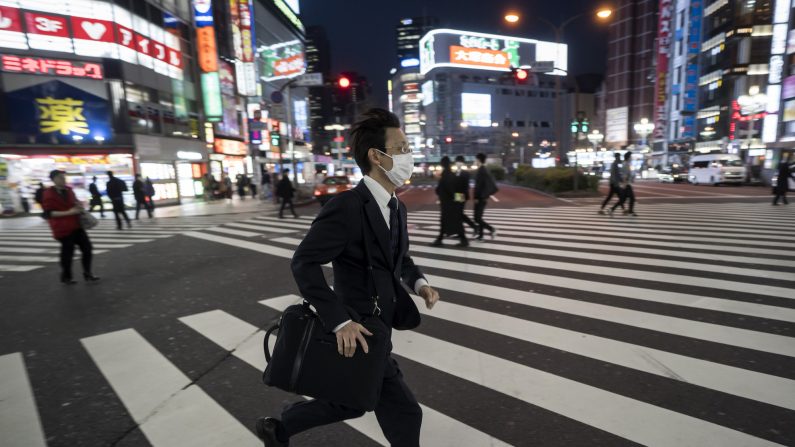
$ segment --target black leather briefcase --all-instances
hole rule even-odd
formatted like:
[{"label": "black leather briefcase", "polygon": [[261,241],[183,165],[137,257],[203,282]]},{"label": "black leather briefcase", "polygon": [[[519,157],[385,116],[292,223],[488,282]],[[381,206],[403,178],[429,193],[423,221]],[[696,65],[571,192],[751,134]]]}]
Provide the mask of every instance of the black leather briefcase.
[{"label": "black leather briefcase", "polygon": [[[354,355],[350,358],[339,355],[337,348],[336,335],[325,331],[321,322],[308,303],[291,305],[285,310],[278,324],[268,329],[265,336],[264,349],[267,365],[263,375],[263,383],[290,392],[364,411],[374,411],[379,399],[388,350],[390,331],[379,317],[362,318],[359,322],[374,335],[366,337],[369,351],[366,355],[359,345]],[[278,330],[272,355],[269,349],[269,337]]]}]

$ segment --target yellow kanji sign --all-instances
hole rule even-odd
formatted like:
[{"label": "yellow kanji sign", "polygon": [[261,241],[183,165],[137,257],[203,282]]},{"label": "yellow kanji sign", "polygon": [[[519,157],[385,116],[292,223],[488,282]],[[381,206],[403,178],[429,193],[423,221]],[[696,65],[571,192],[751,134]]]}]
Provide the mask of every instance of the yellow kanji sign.
[{"label": "yellow kanji sign", "polygon": [[59,132],[63,135],[68,135],[74,133],[86,135],[89,131],[88,123],[83,115],[83,109],[84,101],[70,98],[61,99],[57,99],[50,97],[38,98],[36,100],[41,113],[40,118],[40,133],[46,133]]}]

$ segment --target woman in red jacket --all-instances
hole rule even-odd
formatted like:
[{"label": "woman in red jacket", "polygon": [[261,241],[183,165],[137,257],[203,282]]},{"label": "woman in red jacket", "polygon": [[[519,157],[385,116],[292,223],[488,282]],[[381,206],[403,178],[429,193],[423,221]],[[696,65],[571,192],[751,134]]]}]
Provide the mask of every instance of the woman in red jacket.
[{"label": "woman in red jacket", "polygon": [[61,282],[69,285],[77,283],[72,279],[72,261],[74,253],[74,246],[78,245],[82,254],[83,275],[86,281],[96,281],[100,279],[93,275],[91,270],[92,254],[92,246],[87,233],[80,225],[79,215],[84,211],[82,204],[78,201],[72,189],[66,185],[65,172],[58,170],[52,170],[49,176],[55,186],[46,189],[43,194],[42,207],[49,222],[54,238],[61,243],[60,258],[61,270]]}]

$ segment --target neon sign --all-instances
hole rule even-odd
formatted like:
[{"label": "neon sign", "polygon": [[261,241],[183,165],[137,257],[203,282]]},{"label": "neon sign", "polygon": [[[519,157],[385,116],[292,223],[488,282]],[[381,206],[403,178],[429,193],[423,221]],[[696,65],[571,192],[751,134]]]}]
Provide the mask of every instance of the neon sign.
[{"label": "neon sign", "polygon": [[0,59],[0,68],[3,72],[63,76],[70,77],[87,78],[99,80],[103,79],[102,65],[95,63],[33,57],[23,57],[11,55],[3,55]]}]

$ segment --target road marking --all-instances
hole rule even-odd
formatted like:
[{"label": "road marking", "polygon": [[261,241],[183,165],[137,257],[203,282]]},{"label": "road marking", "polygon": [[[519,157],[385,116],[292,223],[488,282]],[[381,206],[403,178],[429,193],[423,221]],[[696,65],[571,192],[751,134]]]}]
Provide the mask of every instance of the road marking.
[{"label": "road marking", "polygon": [[[770,446],[776,444],[712,423],[629,398],[468,348],[411,331],[393,331],[392,338],[394,353],[425,365],[575,420],[644,445],[674,447],[716,445]],[[290,303],[283,301],[265,300],[264,305],[282,311]]]},{"label": "road marking", "polygon": [[28,262],[57,262],[60,258],[53,256],[36,256],[20,255],[10,256],[4,255],[0,255],[0,261],[5,261]]},{"label": "road marking", "polygon": [[220,233],[230,235],[245,237],[251,237],[258,236],[261,234],[253,232],[234,229],[222,227],[208,227],[202,231],[208,231]]},{"label": "road marking", "polygon": [[[263,352],[264,331],[219,309],[178,319],[200,334],[260,371],[264,370],[266,365]],[[421,435],[421,445],[456,447],[466,445],[475,445],[506,446],[508,445],[473,428],[423,405],[423,423]],[[370,412],[363,417],[355,420],[343,421],[382,445],[387,445],[374,414]],[[300,302],[301,298],[295,295],[289,295],[284,298],[293,302]]]},{"label": "road marking", "polygon": [[34,395],[21,352],[0,356],[0,441],[4,447],[46,447],[45,436],[35,401]]},{"label": "road marking", "polygon": [[262,446],[261,441],[185,375],[137,332],[132,329],[118,331],[81,339],[82,344],[142,431],[153,446],[173,447],[204,446]]},{"label": "road marking", "polygon": [[40,268],[44,266],[17,265],[8,264],[0,265],[0,271],[11,272],[26,272],[35,270]]}]

